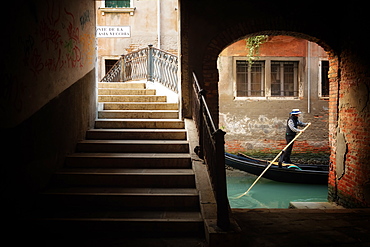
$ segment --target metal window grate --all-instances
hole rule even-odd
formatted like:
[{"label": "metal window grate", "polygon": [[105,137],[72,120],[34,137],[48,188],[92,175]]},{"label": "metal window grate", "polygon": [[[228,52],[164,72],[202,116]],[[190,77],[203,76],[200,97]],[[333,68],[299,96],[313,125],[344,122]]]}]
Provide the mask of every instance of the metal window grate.
[{"label": "metal window grate", "polygon": [[271,61],[271,96],[294,96],[294,97],[298,96],[298,61]]},{"label": "metal window grate", "polygon": [[105,3],[105,7],[108,8],[129,8],[130,6],[130,0],[106,0]]},{"label": "metal window grate", "polygon": [[238,60],[236,63],[236,75],[237,93],[237,97],[260,97],[265,95],[264,86],[265,65],[264,61],[256,61],[251,65],[249,65],[248,61],[242,60]]}]

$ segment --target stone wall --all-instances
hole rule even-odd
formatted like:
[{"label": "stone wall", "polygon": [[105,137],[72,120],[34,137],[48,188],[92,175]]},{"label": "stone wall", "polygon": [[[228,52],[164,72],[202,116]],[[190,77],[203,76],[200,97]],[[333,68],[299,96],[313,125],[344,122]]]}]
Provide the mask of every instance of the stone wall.
[{"label": "stone wall", "polygon": [[30,117],[42,107],[92,70],[95,66],[95,9],[94,2],[89,0],[77,1],[70,0],[60,1],[46,1],[37,0],[30,1],[17,7],[16,11],[8,11],[1,16],[2,21],[5,25],[4,31],[9,37],[4,40],[1,64],[2,91],[0,99],[1,118],[0,125],[6,127],[13,127]]},{"label": "stone wall", "polygon": [[54,172],[63,166],[66,155],[74,152],[77,142],[85,137],[86,130],[93,127],[96,109],[95,52],[95,1],[85,0],[78,1],[70,0],[61,1],[45,0],[21,1],[14,10],[4,12],[1,16],[7,37],[4,41],[1,63],[1,95],[0,100],[2,136],[3,145],[2,152],[3,156],[2,169],[2,191],[6,217],[12,217],[11,221],[28,210],[36,198],[36,194],[44,189]]}]

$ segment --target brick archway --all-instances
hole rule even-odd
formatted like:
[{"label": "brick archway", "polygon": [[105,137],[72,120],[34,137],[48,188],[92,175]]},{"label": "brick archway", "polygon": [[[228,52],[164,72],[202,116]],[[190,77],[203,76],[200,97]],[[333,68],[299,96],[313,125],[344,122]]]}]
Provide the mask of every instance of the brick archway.
[{"label": "brick archway", "polygon": [[[231,44],[239,40],[258,35],[269,35],[273,36],[282,35],[290,36],[307,40],[319,44],[328,53],[331,71],[329,77],[332,86],[336,85],[339,77],[338,72],[338,59],[334,50],[327,44],[323,40],[301,33],[290,31],[262,31],[250,33],[242,33],[240,29],[243,25],[239,25],[234,28],[230,28],[221,33],[211,40],[205,51],[204,58],[202,62],[202,75],[204,83],[204,87],[208,93],[207,99],[210,105],[213,106],[211,110],[215,120],[218,124],[218,86],[219,75],[217,67],[217,59],[222,50]],[[336,96],[332,95],[331,99],[336,102]],[[338,88],[332,88],[331,91],[336,92]]]},{"label": "brick archway", "polygon": [[[196,4],[181,0],[181,22],[182,88],[185,113],[191,101],[188,97],[191,71],[195,71],[207,92],[207,101],[214,117],[218,123],[218,82],[217,57],[222,50],[232,43],[249,35],[267,34],[272,35],[288,35],[306,39],[320,45],[328,52],[330,59],[329,142],[331,148],[329,185],[329,199],[347,207],[370,207],[370,133],[368,129],[370,121],[370,52],[360,47],[366,47],[366,40],[355,35],[358,22],[366,20],[365,15],[360,17],[361,8],[357,7],[350,9],[343,9],[353,20],[347,18],[346,25],[336,25],[326,11],[310,5],[290,7],[276,3],[273,7],[266,6],[261,2],[250,3],[248,0],[240,4],[230,12],[225,11],[225,5],[210,1],[200,1]],[[333,23],[330,27],[321,23]],[[312,18],[312,12],[317,16]],[[244,13],[247,8],[249,14]]]},{"label": "brick archway", "polygon": [[[258,35],[271,35],[275,36],[280,35],[285,35],[303,39],[319,44],[328,53],[330,67],[329,74],[330,86],[329,113],[329,144],[331,148],[331,160],[332,158],[331,167],[331,171],[328,182],[330,188],[332,188],[330,198],[332,200],[337,197],[336,193],[337,189],[336,177],[337,177],[335,166],[336,156],[335,156],[337,145],[337,139],[336,130],[338,127],[338,110],[337,103],[338,105],[340,78],[339,59],[336,52],[327,44],[323,41],[317,38],[300,33],[287,31],[263,31],[240,36],[239,34],[230,29],[215,37],[210,43],[206,50],[203,62],[202,73],[204,80],[204,88],[207,90],[208,94],[207,100],[211,106],[211,110],[214,118],[218,122],[219,105],[218,100],[218,84],[219,76],[217,66],[217,59],[220,52],[229,45],[241,39]],[[228,40],[224,38],[228,36]],[[230,42],[233,38],[235,39]]]}]

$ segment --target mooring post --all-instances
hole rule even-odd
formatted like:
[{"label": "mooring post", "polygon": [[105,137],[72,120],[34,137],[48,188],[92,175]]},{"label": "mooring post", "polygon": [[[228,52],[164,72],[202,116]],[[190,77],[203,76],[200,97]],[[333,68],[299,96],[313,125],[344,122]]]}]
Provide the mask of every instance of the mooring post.
[{"label": "mooring post", "polygon": [[215,166],[216,174],[216,185],[215,183],[216,190],[217,212],[217,224],[220,228],[224,230],[228,230],[230,226],[229,209],[229,204],[227,196],[227,192],[225,164],[225,160],[224,151],[225,153],[224,145],[225,141],[224,140],[224,136],[227,133],[218,128],[214,134],[213,133],[214,137],[216,150],[215,154],[216,156],[216,162]]}]

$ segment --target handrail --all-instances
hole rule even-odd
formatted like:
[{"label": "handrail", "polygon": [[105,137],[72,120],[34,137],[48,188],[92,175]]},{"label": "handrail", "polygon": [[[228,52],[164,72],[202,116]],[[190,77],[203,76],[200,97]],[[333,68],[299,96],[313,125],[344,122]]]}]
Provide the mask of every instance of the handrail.
[{"label": "handrail", "polygon": [[200,100],[202,100],[204,108],[205,108],[207,116],[209,116],[209,120],[211,124],[213,132],[217,131],[216,130],[216,128],[214,122],[212,118],[207,104],[204,96],[205,92],[205,91],[200,88],[198,80],[194,72],[193,73],[193,77],[194,83],[197,89],[200,96]]},{"label": "handrail", "polygon": [[175,92],[178,93],[178,77],[177,73],[178,69],[178,58],[177,56],[156,48],[151,45],[147,47],[122,56],[119,60],[105,76],[103,77],[102,82],[108,82],[117,81],[124,82],[132,80],[137,80],[146,79],[149,81],[156,81]]},{"label": "handrail", "polygon": [[217,205],[217,225],[222,229],[226,230],[230,228],[229,209],[229,204],[227,196],[226,183],[226,178],[224,148],[224,138],[225,132],[220,129],[216,128],[205,99],[205,90],[201,89],[197,77],[193,71],[193,102],[192,106],[193,118],[197,127],[199,138],[199,147],[197,147],[197,153],[200,158],[204,159],[205,163],[207,164]]}]

